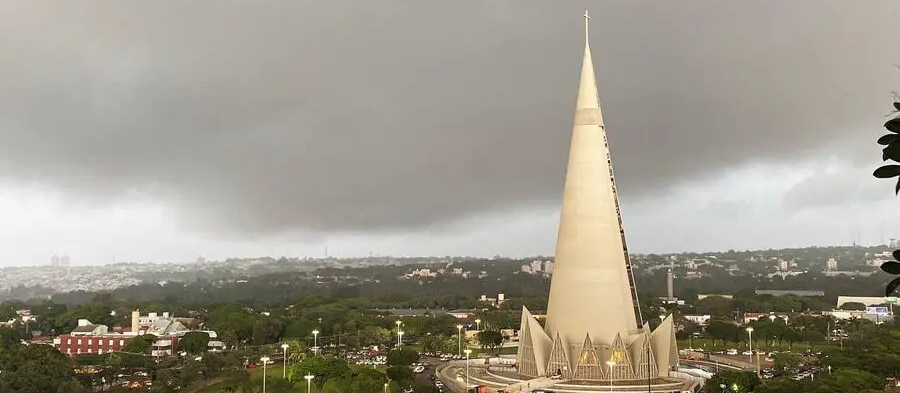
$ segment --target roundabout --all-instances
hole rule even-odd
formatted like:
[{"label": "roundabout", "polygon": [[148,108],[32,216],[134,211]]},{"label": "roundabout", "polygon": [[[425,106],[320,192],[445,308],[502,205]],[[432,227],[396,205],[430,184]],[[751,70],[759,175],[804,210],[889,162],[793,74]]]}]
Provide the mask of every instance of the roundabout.
[{"label": "roundabout", "polygon": [[535,391],[542,391],[562,393],[609,392],[629,392],[678,393],[695,391],[702,382],[694,378],[676,372],[672,377],[662,377],[652,378],[649,382],[645,380],[615,381],[604,381],[600,380],[588,381],[557,379],[548,377],[530,378],[517,374],[513,368],[502,366],[492,366],[485,363],[485,359],[473,359],[469,361],[468,374],[468,385],[466,381],[466,361],[452,361],[438,366],[435,373],[447,387],[456,393],[466,392],[466,385],[470,390],[479,387],[484,387],[489,392],[529,393]]}]

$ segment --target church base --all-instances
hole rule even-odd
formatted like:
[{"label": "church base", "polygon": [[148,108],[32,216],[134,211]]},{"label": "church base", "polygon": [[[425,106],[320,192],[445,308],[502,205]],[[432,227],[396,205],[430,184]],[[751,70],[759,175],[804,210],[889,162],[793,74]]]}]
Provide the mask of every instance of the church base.
[{"label": "church base", "polygon": [[[536,390],[543,390],[556,393],[618,392],[680,393],[693,390],[697,387],[690,381],[672,377],[652,378],[649,382],[645,380],[611,381],[556,380],[549,378],[533,378],[519,374],[507,368],[501,367],[497,368],[493,367],[475,366],[469,365],[468,384],[470,388],[477,386],[484,386],[488,388],[488,392],[501,392],[530,393]],[[451,380],[443,382],[459,383],[460,387],[464,384],[464,366],[449,365],[438,375]]]}]

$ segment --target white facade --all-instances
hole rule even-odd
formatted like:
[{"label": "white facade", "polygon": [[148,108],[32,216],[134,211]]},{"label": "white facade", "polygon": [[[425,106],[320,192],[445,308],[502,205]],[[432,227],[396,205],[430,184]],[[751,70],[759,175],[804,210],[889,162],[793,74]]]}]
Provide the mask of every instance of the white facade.
[{"label": "white facade", "polygon": [[826,262],[826,270],[829,271],[837,271],[837,262],[835,258],[829,258]]},{"label": "white facade", "polygon": [[668,315],[657,329],[651,332],[647,324],[639,324],[637,302],[624,235],[602,113],[600,107],[587,32],[559,225],[546,321],[543,327],[528,310],[523,308],[520,333],[520,344],[517,356],[518,372],[528,377],[559,375],[564,379],[589,380],[645,380],[659,376],[668,376],[678,361],[673,318]]}]

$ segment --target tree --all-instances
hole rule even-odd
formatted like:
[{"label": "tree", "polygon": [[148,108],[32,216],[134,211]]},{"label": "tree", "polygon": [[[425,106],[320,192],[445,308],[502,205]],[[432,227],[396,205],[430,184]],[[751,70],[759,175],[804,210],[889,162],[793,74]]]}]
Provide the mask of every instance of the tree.
[{"label": "tree", "polygon": [[296,382],[303,381],[305,384],[304,376],[310,374],[314,376],[313,382],[320,391],[326,382],[330,379],[337,379],[342,377],[350,370],[347,363],[335,358],[313,357],[296,364],[293,368],[292,373],[292,380]]},{"label": "tree", "polygon": [[[882,157],[883,161],[892,161],[895,163],[900,163],[900,116],[895,116],[883,125],[890,132],[882,136],[876,141],[880,145],[885,146],[882,151]],[[898,178],[895,187],[895,195],[900,195],[900,165],[892,164],[884,165],[876,169],[873,174],[876,178]],[[881,264],[881,269],[889,274],[900,275],[900,262],[894,261],[889,261]],[[900,285],[900,277],[897,277],[887,284],[885,291],[885,296],[891,296]],[[895,110],[892,114],[900,111],[900,102],[894,102],[893,106]],[[900,260],[900,250],[895,250],[893,254],[894,260]]]},{"label": "tree", "polygon": [[880,389],[884,387],[884,380],[880,377],[871,373],[862,370],[852,369],[843,369],[834,373],[833,381],[829,384],[834,387],[836,391],[856,392],[868,389]]},{"label": "tree", "polygon": [[350,374],[348,374],[344,381],[342,392],[351,393],[365,393],[380,392],[386,379],[384,374],[376,370],[368,368],[360,368]]},{"label": "tree", "polygon": [[59,389],[74,380],[73,369],[67,357],[51,346],[41,345],[32,345],[24,346],[20,345],[15,347],[0,350],[0,381],[0,391],[6,392],[31,393],[45,393],[56,392],[65,393]]},{"label": "tree", "polygon": [[732,311],[732,300],[721,296],[710,296],[698,301],[695,306],[697,313],[702,314],[707,314],[713,317],[727,317],[731,315]]},{"label": "tree", "polygon": [[178,345],[180,349],[190,354],[194,355],[206,353],[208,348],[208,344],[210,340],[210,337],[208,333],[200,331],[192,331],[184,334],[182,338],[179,340]]},{"label": "tree", "polygon": [[856,302],[849,302],[842,304],[840,307],[841,310],[864,310],[866,309],[866,305],[862,303]]},{"label": "tree", "polygon": [[407,382],[412,381],[413,377],[412,370],[407,366],[391,366],[386,369],[386,374],[391,380],[396,381],[401,384]]},{"label": "tree", "polygon": [[424,352],[429,353],[443,351],[443,342],[445,338],[440,335],[428,335],[423,337],[421,341],[422,347]]},{"label": "tree", "polygon": [[783,352],[781,353],[775,354],[773,358],[774,362],[774,367],[779,370],[790,370],[794,369],[800,365],[803,359],[798,355],[793,353]]},{"label": "tree", "polygon": [[150,349],[152,345],[156,340],[156,336],[148,334],[145,334],[129,339],[122,348],[122,352],[137,353],[149,353]]},{"label": "tree", "polygon": [[499,331],[485,330],[486,331],[481,331],[476,334],[476,337],[479,343],[482,348],[489,348],[493,350],[501,346],[503,341],[503,336]]},{"label": "tree", "polygon": [[726,321],[715,319],[716,320],[711,320],[706,328],[706,331],[713,339],[722,340],[723,343],[728,342],[736,342],[739,338],[740,332],[740,328],[734,324]]},{"label": "tree", "polygon": [[408,366],[418,361],[420,357],[419,353],[414,350],[406,348],[399,349],[395,349],[391,351],[387,354],[387,364],[393,366]]},{"label": "tree", "polygon": [[0,349],[17,347],[20,343],[23,338],[22,332],[18,329],[5,326],[0,326]]},{"label": "tree", "polygon": [[723,370],[718,372],[709,379],[707,383],[710,393],[740,393],[753,392],[760,383],[760,380],[754,372]]}]

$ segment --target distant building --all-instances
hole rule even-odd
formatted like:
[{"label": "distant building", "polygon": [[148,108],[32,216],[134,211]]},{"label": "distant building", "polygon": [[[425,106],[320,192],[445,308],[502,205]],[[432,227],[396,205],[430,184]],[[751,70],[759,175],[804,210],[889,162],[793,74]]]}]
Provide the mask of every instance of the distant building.
[{"label": "distant building", "polygon": [[842,305],[846,303],[861,303],[867,306],[873,306],[887,304],[897,304],[897,297],[871,297],[849,296],[838,296],[836,308],[841,308]]},{"label": "distant building", "polygon": [[83,354],[96,354],[101,355],[105,353],[116,352],[120,351],[130,337],[118,334],[79,335],[74,333],[61,335],[53,341],[58,347],[59,351],[65,355],[72,356]]},{"label": "distant building", "polygon": [[674,276],[673,269],[670,267],[667,272],[667,295],[668,299],[675,299],[674,294]]},{"label": "distant building", "polygon": [[776,318],[784,320],[786,322],[788,322],[790,317],[790,313],[779,312],[753,313],[749,312],[743,314],[743,321],[742,323],[746,324],[755,321],[768,319],[773,322]]},{"label": "distant building", "polygon": [[543,272],[548,275],[553,273],[554,268],[555,264],[553,261],[544,261],[543,268]]},{"label": "distant building", "polygon": [[475,315],[476,310],[472,309],[459,309],[455,310],[447,311],[447,314],[454,317],[458,319],[469,319]]},{"label": "distant building", "polygon": [[430,270],[432,269],[426,268],[422,268],[414,270],[410,273],[406,274],[407,279],[408,278],[419,277],[435,277],[437,276],[437,272]]},{"label": "distant building", "polygon": [[826,271],[837,271],[837,262],[835,258],[829,258],[826,262]]},{"label": "distant building", "polygon": [[755,291],[755,295],[765,295],[780,296],[791,295],[803,297],[814,297],[825,296],[825,292],[820,290],[771,290],[759,289]]},{"label": "distant building", "polygon": [[878,324],[894,320],[894,313],[887,307],[867,307],[866,310],[836,310],[823,312],[824,315],[829,315],[841,320],[854,319],[864,319],[872,321]]},{"label": "distant building", "polygon": [[483,294],[479,299],[480,302],[486,303],[494,307],[498,307],[504,303],[506,299],[504,294],[500,293],[495,297],[489,297]]},{"label": "distant building", "polygon": [[687,320],[697,324],[701,326],[704,326],[708,324],[710,319],[711,319],[711,315],[683,315],[683,318]]},{"label": "distant building", "polygon": [[70,333],[73,335],[103,335],[108,333],[108,328],[106,325],[92,324],[89,320],[85,319],[79,319],[77,323],[77,327]]},{"label": "distant building", "polygon": [[788,271],[789,269],[789,262],[785,260],[779,260],[778,270],[781,271]]},{"label": "distant building", "polygon": [[389,313],[393,317],[399,318],[416,317],[428,315],[446,314],[446,310],[436,309],[375,309],[374,311],[382,313]]},{"label": "distant building", "polygon": [[701,300],[705,298],[712,297],[720,297],[728,299],[732,299],[734,295],[724,294],[698,294],[697,297],[698,300]]}]

